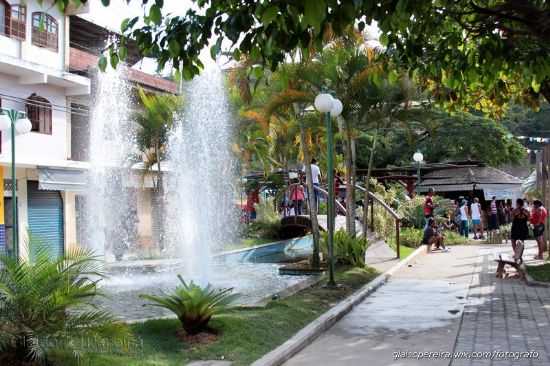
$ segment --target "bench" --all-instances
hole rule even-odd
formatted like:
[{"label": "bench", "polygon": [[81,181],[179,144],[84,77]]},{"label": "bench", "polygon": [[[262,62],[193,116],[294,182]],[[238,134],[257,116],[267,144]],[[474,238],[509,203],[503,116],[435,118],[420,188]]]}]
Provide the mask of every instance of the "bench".
[{"label": "bench", "polygon": [[498,264],[496,272],[496,277],[501,279],[509,277],[506,271],[506,265],[510,266],[515,269],[517,273],[517,277],[521,280],[526,281],[526,276],[525,271],[522,266],[523,262],[522,256],[524,250],[524,246],[522,242],[518,240],[517,245],[516,253],[512,258],[508,255],[504,254],[499,254],[495,260]]}]

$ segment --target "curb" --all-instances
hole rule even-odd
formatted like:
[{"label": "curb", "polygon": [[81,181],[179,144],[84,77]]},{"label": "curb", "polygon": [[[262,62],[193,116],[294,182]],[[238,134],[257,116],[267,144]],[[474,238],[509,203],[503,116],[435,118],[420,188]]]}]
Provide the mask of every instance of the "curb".
[{"label": "curb", "polygon": [[405,259],[394,266],[387,271],[381,274],[350,296],[340,302],[334,307],[326,312],[302,329],[291,338],[278,347],[251,364],[251,366],[277,366],[281,365],[307,346],[311,343],[322,333],[327,330],[368,296],[382,286],[399,270],[410,262],[415,258],[426,251],[425,245],[418,248]]}]

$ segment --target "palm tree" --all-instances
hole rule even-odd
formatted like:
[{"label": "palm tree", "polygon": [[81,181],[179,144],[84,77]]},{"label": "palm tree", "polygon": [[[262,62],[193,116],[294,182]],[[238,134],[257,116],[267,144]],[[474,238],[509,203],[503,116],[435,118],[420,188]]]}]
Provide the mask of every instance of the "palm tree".
[{"label": "palm tree", "polygon": [[[143,108],[134,113],[134,119],[139,126],[136,136],[137,145],[142,153],[146,173],[153,171],[156,165],[156,180],[153,175],[153,188],[159,199],[158,216],[158,220],[162,223],[164,210],[163,203],[164,187],[162,169],[161,164],[166,152],[166,145],[168,141],[169,134],[173,127],[175,115],[182,106],[182,97],[165,94],[159,95],[145,93],[143,89],[139,88],[138,91],[139,98]],[[161,250],[163,248],[163,233],[161,229],[158,241]],[[161,228],[163,225],[157,225]]]},{"label": "palm tree", "polygon": [[[84,353],[101,344],[109,344],[128,345],[133,339],[129,330],[125,325],[116,322],[112,315],[97,308],[94,299],[102,294],[96,284],[104,277],[100,261],[90,251],[78,248],[69,250],[61,257],[52,260],[47,244],[31,240],[31,245],[34,253],[32,262],[0,254],[0,364],[19,365],[49,364],[47,359],[52,351],[66,351],[70,354]],[[85,338],[86,344],[82,343]]]}]

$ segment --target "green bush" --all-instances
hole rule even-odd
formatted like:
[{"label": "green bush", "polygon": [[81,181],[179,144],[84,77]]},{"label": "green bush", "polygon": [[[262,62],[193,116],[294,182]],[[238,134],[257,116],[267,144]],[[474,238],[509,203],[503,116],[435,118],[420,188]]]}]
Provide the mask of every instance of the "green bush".
[{"label": "green bush", "polygon": [[405,227],[400,230],[400,245],[406,246],[412,248],[416,248],[421,245],[423,237],[423,231],[420,229]]},{"label": "green bush", "polygon": [[229,305],[238,295],[232,294],[233,288],[221,289],[214,289],[210,284],[205,287],[201,287],[192,282],[186,283],[180,275],[177,275],[181,283],[172,293],[159,296],[153,295],[141,295],[140,297],[152,302],[151,306],[157,306],[172,311],[178,318],[184,330],[191,335],[199,333],[207,329],[208,323],[212,318],[223,314],[229,309]]},{"label": "green bush", "polygon": [[[354,237],[350,235],[344,230],[340,229],[334,233],[334,254],[335,262],[340,265],[351,265],[357,267],[365,267],[365,253],[369,242],[361,237]],[[324,232],[321,239],[320,248],[324,258],[328,258],[328,236],[326,232]]]},{"label": "green bush", "polygon": [[[399,213],[402,217],[402,225],[412,227],[419,229],[423,228],[425,224],[425,219],[423,210],[425,198],[424,196],[417,196],[412,199],[403,202],[399,207]],[[434,217],[438,222],[443,220],[446,215],[452,212],[453,208],[453,204],[452,200],[447,199],[434,195],[433,200],[435,206],[434,213]]]},{"label": "green bush", "polygon": [[[33,262],[0,255],[0,365],[31,365],[47,363],[50,355],[58,351],[66,351],[80,357],[102,344],[117,344],[121,346],[120,352],[127,350],[133,340],[129,330],[126,326],[116,322],[110,314],[95,307],[93,301],[100,293],[96,285],[103,276],[99,262],[90,251],[82,249],[71,249],[63,257],[51,259],[47,246],[32,242]],[[78,340],[86,340],[85,344]]]}]

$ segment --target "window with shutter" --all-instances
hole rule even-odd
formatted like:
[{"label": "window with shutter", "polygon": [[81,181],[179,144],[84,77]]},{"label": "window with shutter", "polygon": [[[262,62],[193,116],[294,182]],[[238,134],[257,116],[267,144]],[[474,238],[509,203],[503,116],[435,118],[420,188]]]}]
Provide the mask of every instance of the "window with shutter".
[{"label": "window with shutter", "polygon": [[17,4],[11,6],[10,22],[10,37],[21,40],[26,40],[26,6]]},{"label": "window with shutter", "polygon": [[33,131],[45,134],[52,134],[52,107],[50,102],[46,99],[33,93],[27,100],[26,108],[27,112],[27,118],[31,121],[32,127],[31,131]]},{"label": "window with shutter", "polygon": [[51,15],[41,12],[34,12],[32,15],[32,43],[37,46],[50,49],[57,52],[58,50],[58,24],[56,20]]}]

